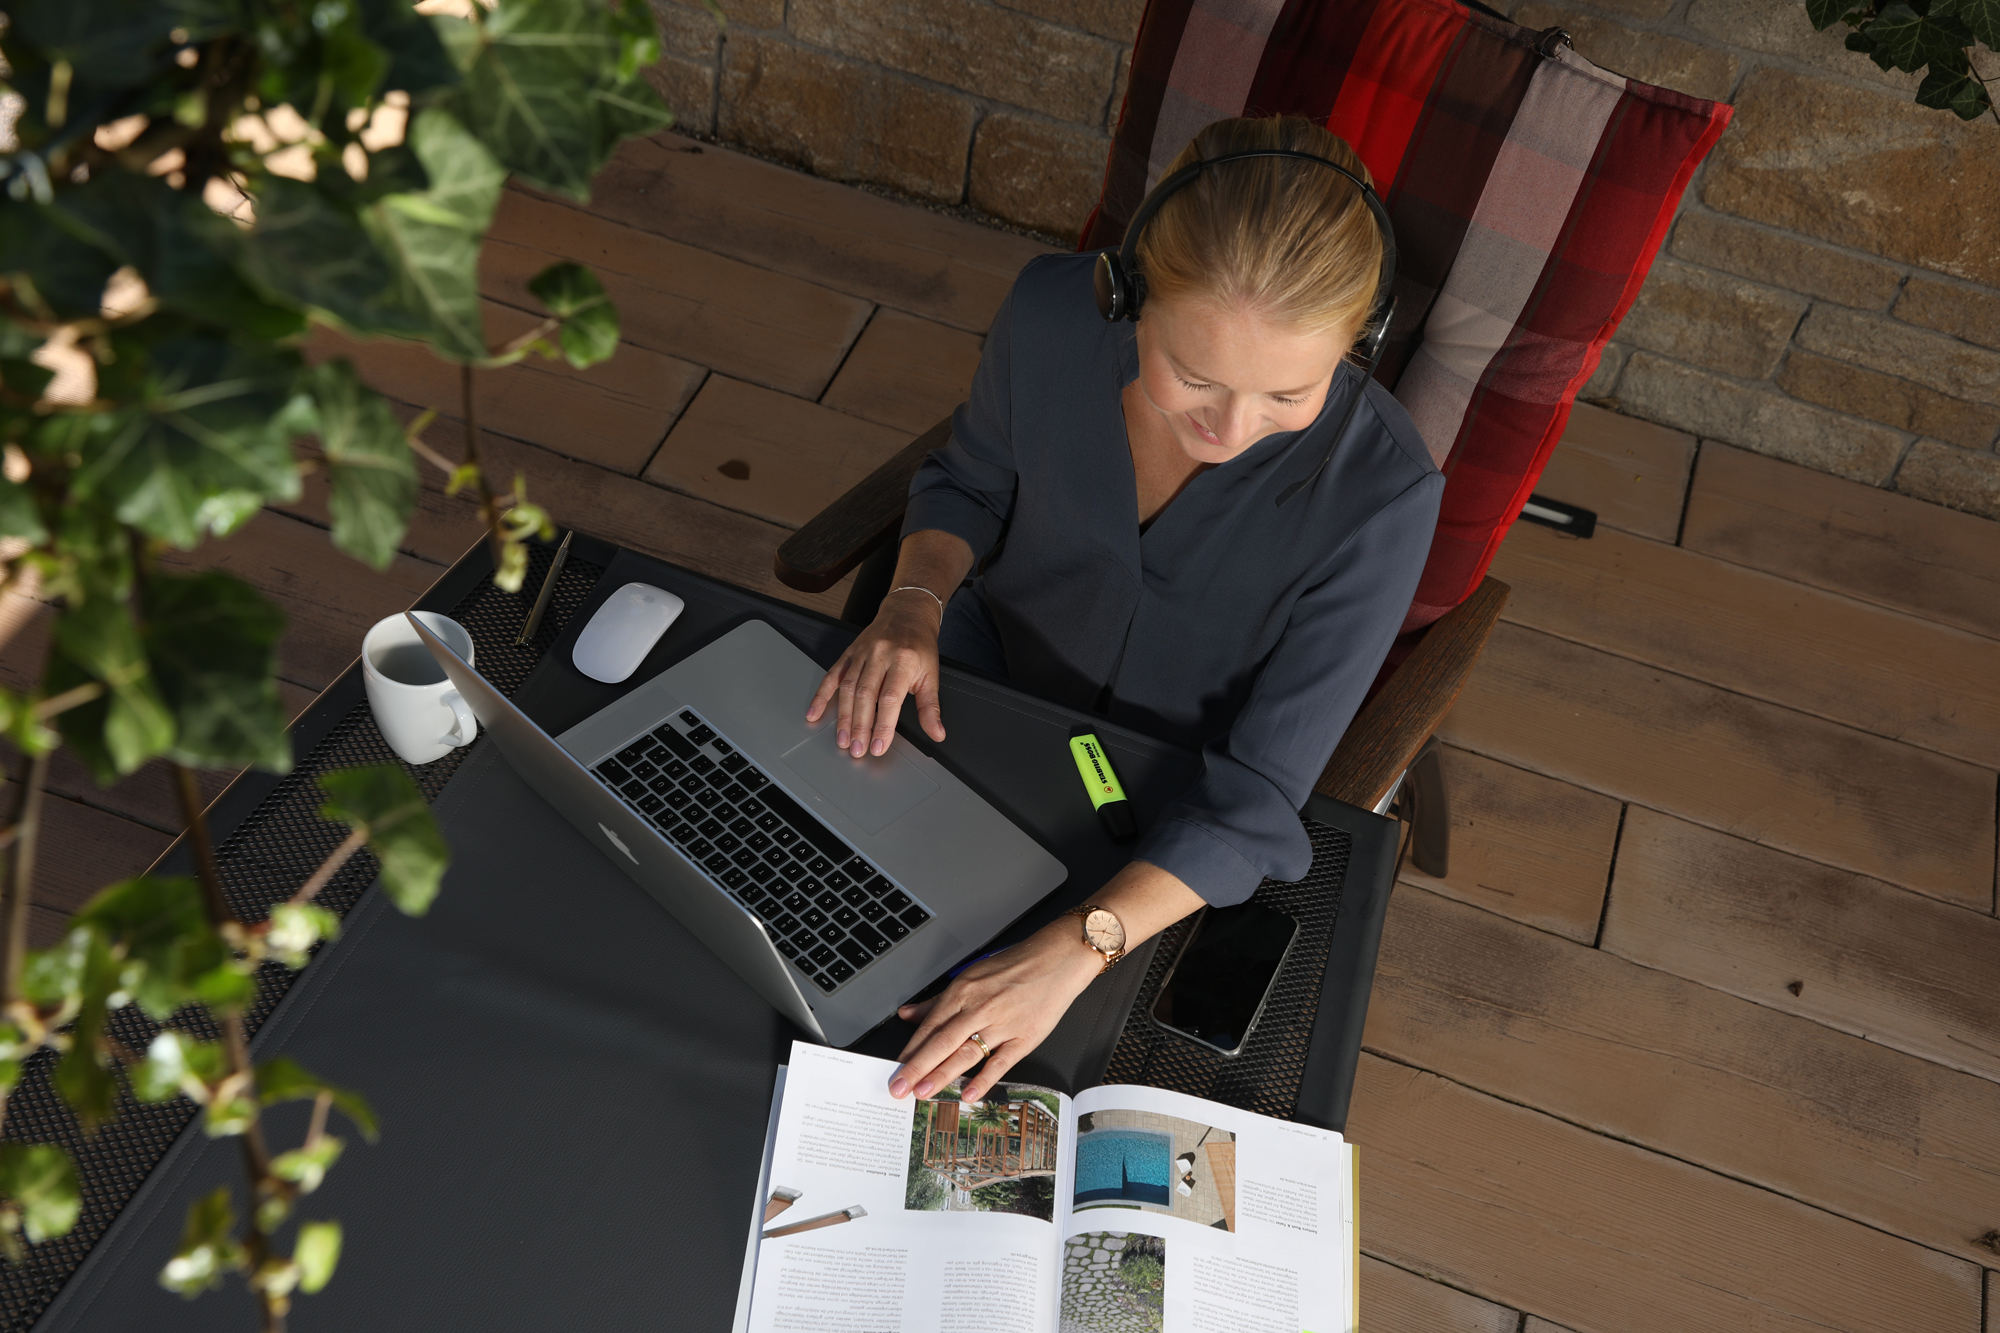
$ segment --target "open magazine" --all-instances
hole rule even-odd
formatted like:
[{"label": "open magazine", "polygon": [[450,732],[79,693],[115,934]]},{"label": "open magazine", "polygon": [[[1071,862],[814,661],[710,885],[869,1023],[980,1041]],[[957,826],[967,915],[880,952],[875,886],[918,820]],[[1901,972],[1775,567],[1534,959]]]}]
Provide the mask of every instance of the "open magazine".
[{"label": "open magazine", "polygon": [[1265,1117],[1178,1093],[1136,1086],[1097,1086],[1073,1098],[1046,1088],[1002,1081],[977,1106],[960,1103],[956,1085],[928,1099],[892,1099],[887,1090],[894,1063],[799,1042],[780,1080],[739,1299],[737,1327],[752,1333],[1351,1333],[1358,1327],[1354,1150],[1335,1132]]}]

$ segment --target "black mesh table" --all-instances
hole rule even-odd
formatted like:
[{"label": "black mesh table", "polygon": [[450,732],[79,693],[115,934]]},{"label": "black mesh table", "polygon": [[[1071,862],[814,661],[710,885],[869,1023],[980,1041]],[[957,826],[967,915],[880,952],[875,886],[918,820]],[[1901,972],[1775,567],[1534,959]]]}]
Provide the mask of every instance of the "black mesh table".
[{"label": "black mesh table", "polygon": [[[796,1033],[532,793],[484,740],[411,771],[433,803],[455,858],[436,907],[415,921],[385,908],[369,857],[356,857],[320,898],[343,915],[343,933],[298,974],[267,966],[251,1020],[258,1059],[282,1053],[373,1098],[385,1122],[380,1146],[355,1144],[300,1216],[341,1218],[350,1238],[334,1283],[294,1306],[294,1329],[632,1327],[727,1328],[774,1069]],[[1155,1028],[1146,1010],[1188,926],[1176,927],[1098,981],[1016,1077],[1072,1088],[1103,1080],[1144,1082],[1336,1127],[1343,1123],[1395,851],[1392,822],[1317,798],[1305,811],[1316,859],[1306,879],[1258,891],[1302,927],[1264,1018],[1241,1056],[1226,1059]],[[206,1140],[188,1103],[122,1104],[117,1121],[85,1140],[49,1088],[47,1055],[31,1062],[10,1105],[8,1137],[64,1142],[76,1156],[86,1195],[79,1227],[0,1275],[7,1328],[173,1330],[255,1326],[241,1283],[186,1304],[154,1285],[190,1199],[242,1176],[233,1142]],[[484,673],[554,735],[751,616],[770,621],[815,659],[830,663],[854,632],[838,622],[579,535],[534,642],[513,645],[531,599],[495,590],[482,543],[418,602],[468,626]],[[1065,862],[1070,879],[1000,937],[1019,938],[1086,897],[1124,861],[1079,791],[1065,742],[1079,716],[992,681],[952,671],[943,693],[951,740],[919,743]],[[237,912],[254,920],[291,893],[345,833],[317,818],[321,772],[391,760],[352,669],[294,727],[294,772],[241,777],[211,811],[224,885]],[[602,686],[569,666],[569,645],[602,598],[634,579],[680,593],[688,609],[626,686]],[[1193,755],[1095,722],[1143,818],[1158,809],[1195,775]],[[908,1031],[892,1018],[856,1048],[893,1057]],[[120,1038],[143,1046],[152,1029],[132,1010],[118,1016]],[[272,1128],[280,1143],[297,1139],[299,1114],[279,1107]],[[527,589],[539,588],[551,553],[534,550]]]}]

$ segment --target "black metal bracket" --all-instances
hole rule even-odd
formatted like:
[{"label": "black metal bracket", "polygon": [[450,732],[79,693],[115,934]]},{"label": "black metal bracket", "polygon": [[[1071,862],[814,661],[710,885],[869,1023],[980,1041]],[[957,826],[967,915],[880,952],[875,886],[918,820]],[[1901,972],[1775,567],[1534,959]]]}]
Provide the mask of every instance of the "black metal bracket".
[{"label": "black metal bracket", "polygon": [[1539,524],[1580,539],[1592,537],[1597,521],[1597,514],[1593,511],[1550,499],[1534,493],[1524,504],[1519,516],[1521,520]]}]

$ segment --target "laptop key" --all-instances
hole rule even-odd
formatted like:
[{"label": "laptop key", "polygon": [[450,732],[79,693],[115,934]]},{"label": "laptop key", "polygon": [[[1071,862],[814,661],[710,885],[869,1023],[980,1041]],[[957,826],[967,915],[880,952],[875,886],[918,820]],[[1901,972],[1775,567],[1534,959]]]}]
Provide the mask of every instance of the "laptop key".
[{"label": "laptop key", "polygon": [[829,889],[812,896],[815,904],[823,910],[831,913],[841,906],[839,896]]},{"label": "laptop key", "polygon": [[834,870],[824,875],[823,879],[829,888],[836,891],[847,889],[851,883],[850,877],[838,870]]},{"label": "laptop key", "polygon": [[852,937],[862,943],[872,955],[878,955],[886,951],[890,946],[890,941],[879,932],[864,922],[850,927]]},{"label": "laptop key", "polygon": [[843,868],[846,874],[858,882],[864,882],[876,873],[872,865],[864,858],[857,856],[848,862]]},{"label": "laptop key", "polygon": [[873,896],[879,899],[897,891],[893,883],[883,876],[877,875],[867,881],[865,886]]},{"label": "laptop key", "polygon": [[801,913],[811,906],[810,901],[804,894],[793,891],[783,898],[783,903],[787,910],[796,913]]},{"label": "laptop key", "polygon": [[734,754],[733,747],[727,742],[717,737],[710,742],[713,749],[726,757]]},{"label": "laptop key", "polygon": [[707,810],[723,804],[720,794],[708,789],[702,789],[693,793],[695,800]]},{"label": "laptop key", "polygon": [[825,855],[814,857],[808,864],[809,871],[816,876],[823,876],[829,873],[833,868],[833,864]]},{"label": "laptop key", "polygon": [[682,760],[692,760],[698,752],[688,740],[670,725],[664,724],[652,731],[652,736]]},{"label": "laptop key", "polygon": [[836,956],[832,948],[824,944],[820,944],[809,951],[807,957],[817,966],[822,966],[834,960]]},{"label": "laptop key", "polygon": [[703,861],[714,852],[713,846],[704,839],[697,837],[686,848],[689,855],[698,861]]},{"label": "laptop key", "polygon": [[682,822],[674,826],[669,832],[669,837],[677,844],[685,847],[698,840],[698,835],[695,829],[689,824]]},{"label": "laptop key", "polygon": [[842,891],[840,895],[842,901],[849,905],[857,908],[870,899],[865,888],[858,885],[851,885]]},{"label": "laptop key", "polygon": [[678,715],[681,721],[692,727],[701,725],[699,717],[690,709],[684,709],[682,713]]},{"label": "laptop key", "polygon": [[818,881],[809,876],[797,882],[798,888],[809,897],[817,898],[824,890],[824,886]]},{"label": "laptop key", "polygon": [[865,918],[871,921],[878,921],[889,915],[886,908],[878,902],[872,900],[861,903],[858,909]]},{"label": "laptop key", "polygon": [[649,782],[657,775],[658,769],[647,758],[642,758],[628,767],[632,777],[643,782]]},{"label": "laptop key", "polygon": [[774,941],[775,947],[788,959],[796,959],[801,951],[789,939],[779,938]]},{"label": "laptop key", "polygon": [[819,929],[818,933],[821,940],[828,944],[837,946],[845,937],[845,932],[836,924],[829,922]]},{"label": "laptop key", "polygon": [[755,826],[753,822],[739,815],[732,819],[725,821],[732,833],[747,839],[757,834]]},{"label": "laptop key", "polygon": [[913,929],[920,927],[932,917],[922,906],[914,906],[901,913],[901,919]]},{"label": "laptop key", "polygon": [[739,802],[748,799],[750,795],[749,790],[738,782],[729,784],[724,790],[723,794],[728,801]]},{"label": "laptop key", "polygon": [[692,798],[677,788],[663,793],[663,798],[667,806],[676,811],[683,809],[691,803]]},{"label": "laptop key", "polygon": [[753,792],[759,792],[768,785],[770,780],[760,772],[752,768],[739,775],[739,780]]},{"label": "laptop key", "polygon": [[746,816],[759,819],[767,813],[768,808],[754,797],[751,797],[737,802],[739,810]]},{"label": "laptop key", "polygon": [[645,747],[642,742],[635,742],[618,753],[615,759],[628,767],[643,758],[645,751]]},{"label": "laptop key", "polygon": [[702,859],[702,864],[713,873],[719,875],[731,866],[727,856],[718,851]]},{"label": "laptop key", "polygon": [[644,813],[651,815],[665,808],[665,803],[659,796],[649,793],[637,802],[638,806]]},{"label": "laptop key", "polygon": [[686,777],[691,771],[686,764],[677,759],[669,758],[661,767],[668,776],[677,780]]},{"label": "laptop key", "polygon": [[875,924],[893,941],[900,941],[910,933],[910,928],[900,920],[893,916],[886,915]]},{"label": "laptop key", "polygon": [[698,829],[705,838],[714,839],[726,831],[720,821],[711,817],[704,820],[698,825]]},{"label": "laptop key", "polygon": [[[729,753],[720,766],[727,772],[733,775],[739,773],[747,766],[749,761],[741,754]],[[718,741],[715,746],[719,750],[726,749],[726,743]]]},{"label": "laptop key", "polygon": [[792,916],[787,914],[778,917],[770,923],[772,930],[782,935],[791,936],[797,932],[800,923]]},{"label": "laptop key", "polygon": [[[775,826],[766,828],[776,842],[783,846],[789,847],[800,841],[798,833],[780,821]],[[768,817],[774,820],[778,820],[778,816],[774,813]],[[763,827],[761,819],[759,827]]]},{"label": "laptop key", "polygon": [[777,816],[767,810],[754,818],[754,826],[767,834],[774,834],[781,826],[781,822]]},{"label": "laptop key", "polygon": [[715,739],[715,732],[706,725],[696,725],[688,734],[688,740],[699,747]]},{"label": "laptop key", "polygon": [[776,877],[776,871],[770,865],[759,862],[748,867],[748,873],[753,880],[760,884],[767,884]]},{"label": "laptop key", "polygon": [[750,848],[744,847],[733,853],[731,858],[735,865],[742,867],[746,870],[753,866],[765,869],[757,852]]},{"label": "laptop key", "polygon": [[630,775],[616,759],[605,759],[593,771],[599,778],[614,787],[623,781]]},{"label": "laptop key", "polygon": [[780,874],[788,881],[795,883],[805,876],[805,868],[795,861],[789,861],[779,866]]},{"label": "laptop key", "polygon": [[873,958],[873,954],[864,946],[855,940],[847,939],[836,945],[836,950],[845,960],[856,968],[865,967]]},{"label": "laptop key", "polygon": [[817,931],[828,922],[827,916],[815,907],[808,907],[805,911],[798,913],[802,923],[812,930]]},{"label": "laptop key", "polygon": [[706,775],[716,769],[716,762],[705,754],[698,753],[689,760],[690,766],[696,773]]},{"label": "laptop key", "polygon": [[726,801],[711,808],[711,813],[726,825],[730,824],[741,818],[740,812]]},{"label": "laptop key", "polygon": [[839,980],[828,974],[818,974],[811,979],[824,991],[830,993],[839,986]]},{"label": "laptop key", "polygon": [[844,961],[837,959],[825,968],[825,975],[831,977],[836,984],[843,983],[854,975],[854,968],[850,966]]},{"label": "laptop key", "polygon": [[748,876],[742,869],[731,867],[721,873],[721,878],[726,885],[733,890],[740,889],[748,883]]},{"label": "laptop key", "polygon": [[859,923],[860,919],[858,912],[853,908],[843,904],[832,911],[832,918],[839,925],[850,928]]},{"label": "laptop key", "polygon": [[[771,839],[763,833],[756,831],[752,824],[747,830],[742,831],[746,844],[761,853],[773,847]],[[734,824],[731,831],[735,831]]]},{"label": "laptop key", "polygon": [[646,795],[648,791],[644,784],[635,779],[629,779],[618,788],[628,799],[636,800]]},{"label": "laptop key", "polygon": [[741,841],[732,834],[725,832],[713,839],[718,850],[725,854],[732,854],[742,847]]},{"label": "laptop key", "polygon": [[899,890],[893,890],[882,898],[885,904],[891,911],[900,914],[913,905],[913,900]]},{"label": "laptop key", "polygon": [[647,780],[647,785],[654,793],[664,796],[670,793],[679,794],[679,788],[676,782],[662,772]]}]

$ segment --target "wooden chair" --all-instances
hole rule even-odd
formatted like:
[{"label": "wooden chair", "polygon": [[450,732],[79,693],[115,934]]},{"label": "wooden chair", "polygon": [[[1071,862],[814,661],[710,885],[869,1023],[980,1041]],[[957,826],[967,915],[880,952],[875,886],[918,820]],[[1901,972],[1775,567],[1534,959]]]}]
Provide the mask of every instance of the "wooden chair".
[{"label": "wooden chair", "polygon": [[[1399,232],[1397,312],[1377,378],[1408,406],[1447,479],[1437,535],[1411,612],[1374,691],[1328,761],[1316,791],[1378,813],[1403,789],[1417,867],[1438,877],[1448,870],[1449,818],[1441,765],[1431,736],[1463,686],[1509,594],[1484,572],[1561,435],[1573,401],[1642,284],[1689,176],[1729,122],[1730,108],[1608,74],[1575,55],[1561,30],[1532,31],[1451,0],[1327,0],[1315,5],[1252,4],[1278,11],[1264,40],[1216,45],[1217,23],[1239,32],[1240,4],[1207,12],[1208,0],[1152,0],[1136,37],[1131,76],[1100,202],[1085,227],[1081,249],[1110,247],[1163,167],[1201,125],[1222,116],[1276,111],[1318,118],[1353,144],[1371,170]],[[932,426],[781,545],[775,572],[789,587],[820,592],[857,570],[843,619],[866,625],[889,586],[909,483],[926,453],[948,440],[950,420]],[[1201,61],[1176,61],[1189,34],[1204,33]],[[1524,274],[1523,249],[1542,254],[1542,270]]]}]

